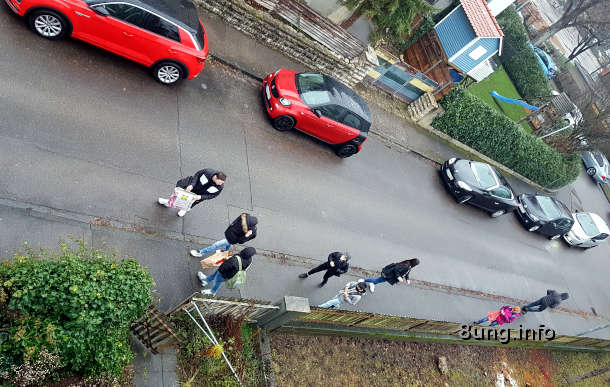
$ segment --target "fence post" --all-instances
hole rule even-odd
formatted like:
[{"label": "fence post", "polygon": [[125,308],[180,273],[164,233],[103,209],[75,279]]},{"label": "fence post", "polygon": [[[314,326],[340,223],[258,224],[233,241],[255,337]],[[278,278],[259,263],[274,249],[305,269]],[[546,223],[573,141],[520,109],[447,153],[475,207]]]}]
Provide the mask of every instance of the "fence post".
[{"label": "fence post", "polygon": [[286,323],[295,319],[304,314],[310,313],[310,307],[308,298],[297,297],[293,296],[284,296],[282,300],[276,304],[281,308],[279,310],[275,310],[261,317],[257,322],[258,326],[269,332],[276,330]]}]

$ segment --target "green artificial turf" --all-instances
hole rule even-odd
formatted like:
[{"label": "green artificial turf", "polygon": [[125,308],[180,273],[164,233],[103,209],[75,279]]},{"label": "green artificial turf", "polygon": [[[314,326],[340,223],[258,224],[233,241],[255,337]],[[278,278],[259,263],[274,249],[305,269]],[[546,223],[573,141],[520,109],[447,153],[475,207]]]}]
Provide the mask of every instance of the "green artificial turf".
[{"label": "green artificial turf", "polygon": [[[516,122],[528,114],[526,110],[521,106],[500,101],[492,97],[490,93],[494,90],[501,95],[508,98],[522,99],[508,76],[501,66],[498,70],[482,81],[474,84],[468,88],[469,92],[478,97]],[[522,125],[528,132],[531,130],[525,121]]]}]

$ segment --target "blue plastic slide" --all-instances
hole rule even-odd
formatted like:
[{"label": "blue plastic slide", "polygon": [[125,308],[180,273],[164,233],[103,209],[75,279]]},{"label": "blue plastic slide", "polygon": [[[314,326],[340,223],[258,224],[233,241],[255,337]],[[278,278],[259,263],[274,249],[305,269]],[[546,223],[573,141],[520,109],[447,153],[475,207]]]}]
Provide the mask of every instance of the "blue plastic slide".
[{"label": "blue plastic slide", "polygon": [[491,96],[504,102],[515,104],[522,106],[530,110],[534,111],[538,110],[538,107],[530,105],[520,100],[505,97],[499,94],[495,91],[495,90],[491,92]]}]

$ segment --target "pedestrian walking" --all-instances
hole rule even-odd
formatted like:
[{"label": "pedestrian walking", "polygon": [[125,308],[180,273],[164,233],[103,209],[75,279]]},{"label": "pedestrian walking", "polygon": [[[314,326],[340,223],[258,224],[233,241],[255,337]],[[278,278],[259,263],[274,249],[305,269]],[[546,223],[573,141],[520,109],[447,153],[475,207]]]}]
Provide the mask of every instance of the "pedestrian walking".
[{"label": "pedestrian walking", "polygon": [[339,276],[347,272],[349,268],[349,261],[351,257],[348,253],[336,252],[331,252],[328,257],[327,262],[321,264],[305,273],[299,275],[299,278],[303,279],[314,273],[326,270],[322,282],[317,286],[323,287],[331,276]]},{"label": "pedestrian walking", "polygon": [[514,322],[520,316],[522,311],[519,306],[515,306],[505,305],[499,311],[489,312],[487,316],[477,321],[474,321],[473,324],[481,324],[485,322],[490,322],[490,326],[494,326],[501,325]]},{"label": "pedestrian walking", "polygon": [[410,285],[409,275],[413,267],[417,266],[420,262],[418,258],[414,258],[395,263],[389,264],[382,269],[382,276],[375,278],[369,278],[364,281],[368,283],[378,284],[383,282],[387,282],[391,285],[394,285],[399,282],[405,282]]},{"label": "pedestrian walking", "polygon": [[548,308],[552,309],[560,305],[561,301],[566,300],[570,297],[568,293],[558,293],[554,290],[547,290],[547,295],[523,307],[524,313],[531,312],[541,312]]},{"label": "pedestrian walking", "polygon": [[252,247],[247,247],[227,260],[224,261],[212,275],[208,276],[201,272],[197,272],[197,276],[203,288],[211,284],[211,289],[202,289],[201,293],[205,295],[210,295],[215,296],[222,284],[233,279],[238,276],[240,272],[244,272],[251,265],[253,256],[256,254],[256,250]]},{"label": "pedestrian walking", "polygon": [[250,240],[254,239],[257,235],[257,228],[258,220],[257,218],[246,213],[243,213],[233,221],[224,232],[225,238],[215,242],[211,245],[200,250],[191,250],[190,253],[193,257],[201,257],[206,254],[220,250],[226,251],[231,250],[233,244],[243,244]]},{"label": "pedestrian walking", "polygon": [[337,296],[329,300],[322,304],[318,305],[318,307],[323,308],[338,308],[343,301],[352,305],[356,305],[361,299],[364,294],[366,294],[367,289],[374,293],[375,285],[371,283],[367,283],[362,279],[356,281],[352,281],[346,284],[344,288],[338,292]]},{"label": "pedestrian walking", "polygon": [[[192,176],[186,177],[177,181],[176,186],[198,195],[191,206],[191,208],[203,201],[213,199],[221,193],[227,177],[225,173],[217,170],[207,168],[199,171]],[[158,203],[169,208],[169,199],[159,198]],[[183,217],[188,211],[183,209],[178,212],[178,217]]]}]

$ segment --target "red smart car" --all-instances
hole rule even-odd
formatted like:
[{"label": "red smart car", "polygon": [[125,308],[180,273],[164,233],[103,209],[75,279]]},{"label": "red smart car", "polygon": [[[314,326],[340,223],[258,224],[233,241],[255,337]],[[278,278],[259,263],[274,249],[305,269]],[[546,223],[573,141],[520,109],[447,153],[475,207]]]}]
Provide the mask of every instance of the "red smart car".
[{"label": "red smart car", "polygon": [[125,0],[115,1],[93,0],[4,0],[19,15],[24,17],[34,32],[45,38],[53,40],[71,36],[130,59],[150,68],[154,77],[163,84],[171,85],[182,79],[192,79],[201,72],[208,54],[208,44],[205,32],[197,14],[195,6],[189,0]]},{"label": "red smart car", "polygon": [[275,128],[279,131],[285,131],[296,128],[310,135],[333,145],[337,155],[342,158],[351,156],[359,152],[363,143],[367,138],[371,122],[371,116],[368,106],[365,101],[349,88],[331,77],[315,73],[297,73],[290,70],[282,69],[266,76],[263,81],[263,97],[267,112],[272,121]]}]

